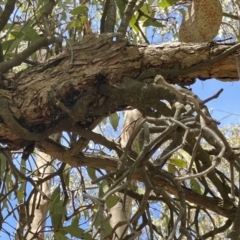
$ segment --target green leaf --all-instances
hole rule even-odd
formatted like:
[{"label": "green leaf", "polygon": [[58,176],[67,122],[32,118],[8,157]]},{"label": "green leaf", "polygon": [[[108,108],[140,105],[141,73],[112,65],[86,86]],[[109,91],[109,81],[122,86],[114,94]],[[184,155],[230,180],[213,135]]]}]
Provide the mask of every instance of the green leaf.
[{"label": "green leaf", "polygon": [[168,172],[174,175],[177,170],[175,165],[174,165],[170,163],[168,165]]},{"label": "green leaf", "polygon": [[25,195],[25,192],[26,182],[22,182],[24,183],[21,183],[21,185],[17,192],[17,198],[19,203],[22,203]]},{"label": "green leaf", "polygon": [[20,172],[24,174],[25,176],[26,174],[26,160],[21,159],[23,160],[21,160],[20,168]]},{"label": "green leaf", "polygon": [[139,30],[136,25],[136,18],[134,14],[130,20],[129,24],[132,29],[135,33],[139,33]]},{"label": "green leaf", "polygon": [[167,8],[171,6],[177,2],[179,0],[163,0],[159,2],[158,5],[159,7],[163,8]]},{"label": "green leaf", "polygon": [[187,163],[183,160],[178,158],[172,158],[170,159],[170,163],[171,163],[176,166],[183,168],[186,168],[187,167]]},{"label": "green leaf", "polygon": [[63,216],[66,215],[67,211],[65,207],[63,205],[63,201],[59,201],[59,204],[55,204],[50,211],[50,214],[52,222],[53,227],[55,231],[57,231],[62,227],[63,223],[63,218],[64,220]]},{"label": "green leaf", "polygon": [[191,179],[190,181],[191,189],[195,192],[201,194],[202,192],[201,187],[199,183],[196,179]]},{"label": "green leaf", "polygon": [[80,5],[82,6],[78,6],[71,10],[70,13],[70,14],[75,15],[87,15],[88,9],[86,5]]},{"label": "green leaf", "polygon": [[0,154],[0,178],[1,180],[6,170],[6,157],[2,154]]},{"label": "green leaf", "polygon": [[63,206],[59,204],[55,204],[54,206],[54,210],[53,211],[60,214],[61,215],[66,215],[67,213],[66,207]]},{"label": "green leaf", "polygon": [[122,17],[126,6],[125,2],[122,0],[116,0],[117,5],[119,12],[120,17]]},{"label": "green leaf", "polygon": [[73,226],[78,226],[80,218],[80,214],[77,214],[73,216],[71,224]]},{"label": "green leaf", "polygon": [[41,38],[38,34],[33,28],[29,28],[29,29],[26,30],[28,31],[23,31],[24,35],[25,35],[24,40],[31,41],[32,43],[36,41]]},{"label": "green leaf", "polygon": [[78,19],[74,20],[72,20],[68,25],[68,29],[74,28],[76,28],[74,27],[79,28],[83,26],[83,23]]},{"label": "green leaf", "polygon": [[68,238],[66,236],[59,232],[55,232],[53,236],[54,240],[68,240]]},{"label": "green leaf", "polygon": [[51,200],[55,202],[59,202],[60,200],[60,186],[58,185],[54,190],[51,197]]},{"label": "green leaf", "polygon": [[84,240],[92,240],[92,236],[88,233],[87,232],[84,236]]},{"label": "green leaf", "polygon": [[[153,17],[155,13],[151,7],[150,8],[149,4],[143,4],[142,8],[141,6],[141,11],[148,16]],[[143,16],[140,18],[143,19],[147,17]]]},{"label": "green leaf", "polygon": [[94,223],[95,228],[97,228],[101,225],[100,224],[99,214],[96,218],[96,214],[98,213],[94,213],[92,217],[94,218],[92,219],[96,219]]},{"label": "green leaf", "polygon": [[116,205],[119,201],[119,197],[114,195],[112,196],[111,196],[106,200],[106,204],[108,210],[109,209]]},{"label": "green leaf", "polygon": [[62,225],[61,223],[60,225],[62,218],[62,216],[61,215],[57,213],[52,213],[51,211],[51,218],[53,229],[56,231],[58,231],[59,227],[63,226]]},{"label": "green leaf", "polygon": [[115,114],[112,114],[109,116],[110,122],[114,130],[116,131],[119,123],[120,118],[118,114],[117,113],[113,113]]},{"label": "green leaf", "polygon": [[145,22],[144,20],[143,27],[145,27],[152,26],[160,28],[164,27],[166,26],[156,20],[148,18]]},{"label": "green leaf", "polygon": [[106,232],[106,235],[110,234],[112,230],[112,228],[109,223],[110,222],[105,222],[104,224],[104,228]]},{"label": "green leaf", "polygon": [[33,20],[29,20],[23,25],[14,25],[14,26],[9,35],[9,40],[13,40],[14,41],[10,42],[7,43],[8,47],[6,49],[6,42],[5,40],[3,48],[6,52],[5,51],[5,55],[9,55],[7,54],[12,53],[16,54],[16,51],[15,51],[23,40],[27,40],[31,39],[32,41],[37,39],[39,37],[37,33],[33,33],[36,31],[32,28]]},{"label": "green leaf", "polygon": [[83,238],[84,234],[84,230],[75,225],[69,225],[71,226],[67,226],[60,229],[58,230],[65,232],[67,234],[69,234],[74,237],[79,238]]},{"label": "green leaf", "polygon": [[14,41],[14,39],[12,39],[10,40],[5,41],[2,43],[2,47],[4,51],[8,50],[13,43]]},{"label": "green leaf", "polygon": [[109,188],[109,185],[107,181],[106,180],[102,180],[104,181],[102,182],[100,187],[102,188],[103,193],[106,193]]},{"label": "green leaf", "polygon": [[70,173],[71,169],[70,165],[66,164],[66,165],[63,172],[63,178],[65,182],[65,185],[68,186],[69,186],[70,178]]},{"label": "green leaf", "polygon": [[51,202],[49,206],[49,210],[53,210],[55,204],[56,204],[60,202],[60,186],[57,186],[53,192],[51,198],[52,201]]},{"label": "green leaf", "polygon": [[94,168],[88,167],[87,166],[87,170],[89,177],[93,180],[95,180],[97,178],[96,175],[96,170]]},{"label": "green leaf", "polygon": [[11,52],[10,53],[14,51],[20,44],[22,40],[23,40],[25,36],[23,34],[19,34],[18,37],[17,36],[7,50],[7,52]]}]

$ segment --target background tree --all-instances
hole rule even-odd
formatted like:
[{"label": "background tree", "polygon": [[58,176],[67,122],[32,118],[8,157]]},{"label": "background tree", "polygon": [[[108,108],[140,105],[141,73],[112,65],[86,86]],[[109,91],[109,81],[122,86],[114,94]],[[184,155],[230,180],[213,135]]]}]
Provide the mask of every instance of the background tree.
[{"label": "background tree", "polygon": [[[237,1],[200,1],[122,1],[118,0],[94,1],[18,1],[10,0],[2,2],[0,20],[1,41],[0,48],[0,93],[0,133],[1,149],[0,222],[1,232],[10,239],[135,239],[139,238],[160,239],[205,239],[209,237],[238,239],[239,235],[239,168],[239,143],[228,138],[228,132],[219,130],[217,121],[212,118],[205,104],[209,101],[220,96],[221,90],[206,100],[200,99],[186,87],[194,84],[197,77],[202,80],[213,78],[230,81],[239,79],[236,58],[240,44],[209,43],[218,31],[218,39],[234,42],[238,37],[239,6]],[[117,213],[109,214],[111,208],[117,206],[122,215],[117,225],[111,223]],[[157,45],[144,44],[168,39],[177,40],[179,35],[180,40],[193,43],[176,42]],[[124,117],[120,111],[136,109],[137,116],[128,113],[123,129],[119,128]],[[210,9],[215,10],[216,20],[209,22]],[[133,201],[132,212],[127,212],[129,196]],[[204,29],[210,37],[200,39],[201,43],[195,43],[203,34]],[[185,16],[179,32],[181,13]]]}]

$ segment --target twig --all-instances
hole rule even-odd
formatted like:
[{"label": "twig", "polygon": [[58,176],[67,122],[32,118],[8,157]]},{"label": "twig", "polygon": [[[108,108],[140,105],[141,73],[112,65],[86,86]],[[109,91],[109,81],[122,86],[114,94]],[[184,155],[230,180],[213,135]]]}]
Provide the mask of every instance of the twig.
[{"label": "twig", "polygon": [[203,99],[203,104],[204,104],[212,100],[213,99],[218,98],[223,91],[223,89],[220,89],[217,93],[210,97],[204,100]]},{"label": "twig", "polygon": [[122,34],[122,37],[124,37],[126,33],[130,20],[133,14],[134,8],[136,4],[137,0],[129,0],[124,11],[122,18],[122,20],[119,27],[118,32]]},{"label": "twig", "polygon": [[45,46],[47,46],[56,42],[62,42],[62,39],[58,37],[50,36],[52,37],[43,37],[33,43],[20,53],[19,54],[15,54],[13,58],[4,62],[0,63],[0,70],[1,74],[6,73],[8,70],[13,68],[14,67],[19,65],[28,58],[28,57],[41,48]]},{"label": "twig", "polygon": [[187,172],[190,173],[191,173],[192,168],[193,164],[194,160],[195,162],[196,153],[197,155],[197,150],[199,146],[202,135],[202,128],[199,134],[196,142],[193,149],[192,154],[191,160],[189,166],[189,168]]}]

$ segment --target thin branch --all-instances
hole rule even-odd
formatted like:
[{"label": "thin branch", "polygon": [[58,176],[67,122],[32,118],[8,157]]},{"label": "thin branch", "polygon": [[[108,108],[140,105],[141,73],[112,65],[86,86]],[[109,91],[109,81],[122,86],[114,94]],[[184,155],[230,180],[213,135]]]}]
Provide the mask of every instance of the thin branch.
[{"label": "thin branch", "polygon": [[226,220],[225,224],[222,226],[218,228],[215,228],[207,233],[201,236],[201,239],[207,239],[211,237],[213,237],[220,233],[224,232],[232,225],[232,221],[229,219],[227,220]]},{"label": "thin branch", "polygon": [[202,130],[201,130],[197,138],[197,140],[195,144],[193,149],[192,154],[191,160],[189,166],[188,173],[191,173],[192,168],[193,164],[193,163],[195,160],[195,159],[197,152],[198,146],[200,145],[200,141],[202,136]]},{"label": "thin branch", "polygon": [[236,15],[231,14],[229,13],[223,12],[223,16],[226,17],[228,17],[235,20],[239,20],[238,16]]},{"label": "thin branch", "polygon": [[203,103],[204,104],[212,100],[213,99],[214,99],[218,98],[223,91],[223,89],[220,89],[217,93],[210,97],[204,100]]},{"label": "thin branch", "polygon": [[129,0],[127,4],[124,12],[122,18],[122,22],[121,20],[120,26],[118,30],[122,35],[122,37],[124,37],[126,33],[130,20],[134,13],[134,8],[137,2],[137,0]]},{"label": "thin branch", "polygon": [[106,0],[105,2],[104,9],[101,20],[101,24],[100,29],[101,33],[108,32],[114,32],[114,27],[116,23],[116,1],[114,0]]},{"label": "thin branch", "polygon": [[14,67],[19,65],[27,59],[28,57],[41,48],[49,45],[59,41],[62,42],[62,40],[61,38],[52,36],[53,37],[43,37],[32,44],[27,48],[20,53],[15,55],[14,56],[13,58],[7,61],[0,63],[0,71],[2,74],[7,72],[8,70],[13,68]]}]

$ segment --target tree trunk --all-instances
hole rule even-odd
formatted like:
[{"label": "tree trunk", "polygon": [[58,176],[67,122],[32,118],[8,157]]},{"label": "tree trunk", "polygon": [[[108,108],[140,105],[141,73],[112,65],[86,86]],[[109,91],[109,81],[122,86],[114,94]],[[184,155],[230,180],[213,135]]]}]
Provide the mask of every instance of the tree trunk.
[{"label": "tree trunk", "polygon": [[[110,210],[112,216],[110,220],[110,224],[112,228],[120,222],[125,221],[129,222],[131,216],[132,210],[132,198],[128,196],[125,199],[125,203],[124,200],[124,194],[119,193],[118,196],[120,197],[121,201],[120,201],[113,207]],[[123,128],[121,136],[120,144],[122,148],[125,148],[128,141],[135,128],[139,125],[139,123],[142,118],[142,114],[136,109],[133,110],[125,112],[125,116],[124,121]],[[116,236],[115,235],[114,239],[122,239],[127,234],[128,224],[124,224],[117,228],[115,232]],[[137,144],[136,141],[135,141],[132,147],[133,150],[137,150],[136,149],[135,145]],[[134,186],[136,183],[136,181],[132,181],[131,184]]]},{"label": "tree trunk", "polygon": [[[28,229],[25,229],[30,232],[27,235],[26,240],[33,240],[44,239],[45,226],[46,224],[48,209],[49,204],[49,200],[45,198],[38,192],[36,192],[36,197],[34,193],[30,201],[29,210],[29,211],[33,217],[32,223],[30,224]],[[51,174],[53,171],[53,160],[51,156],[43,152],[39,151],[36,158],[36,168],[38,172],[38,177],[34,177],[36,181],[44,178]],[[50,199],[51,197],[51,179],[46,181],[41,184],[41,189],[44,194]],[[60,134],[56,134],[50,137],[54,140],[58,142],[60,139]]]}]

